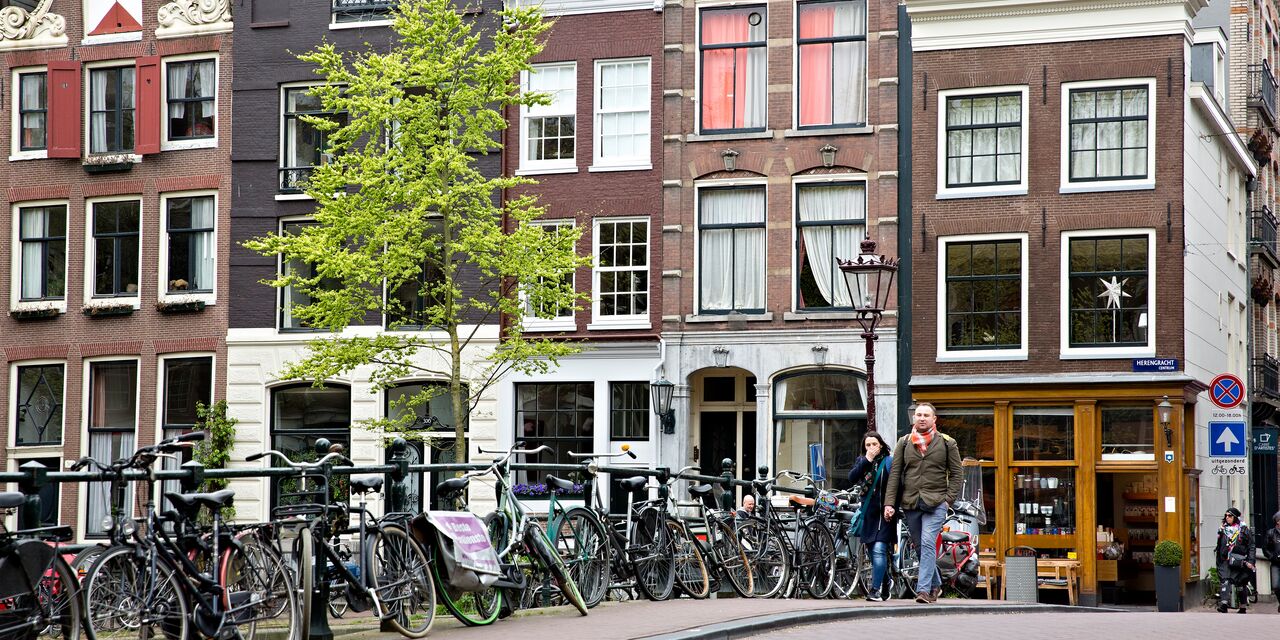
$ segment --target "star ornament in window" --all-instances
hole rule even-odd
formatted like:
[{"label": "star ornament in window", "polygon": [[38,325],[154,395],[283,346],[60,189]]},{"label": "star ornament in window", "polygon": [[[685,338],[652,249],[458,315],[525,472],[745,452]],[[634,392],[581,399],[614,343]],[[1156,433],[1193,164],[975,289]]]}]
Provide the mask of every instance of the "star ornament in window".
[{"label": "star ornament in window", "polygon": [[1105,309],[1121,309],[1121,297],[1131,297],[1131,295],[1123,291],[1123,286],[1128,282],[1127,278],[1121,281],[1117,281],[1117,277],[1113,276],[1110,281],[1099,278],[1106,291],[1096,296],[1100,298],[1107,297]]}]

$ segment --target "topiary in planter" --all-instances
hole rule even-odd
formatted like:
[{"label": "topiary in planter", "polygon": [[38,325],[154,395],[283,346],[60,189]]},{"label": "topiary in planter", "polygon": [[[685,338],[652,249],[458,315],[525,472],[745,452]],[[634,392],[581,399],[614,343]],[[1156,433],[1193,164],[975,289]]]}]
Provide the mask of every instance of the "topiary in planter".
[{"label": "topiary in planter", "polygon": [[1170,540],[1162,540],[1156,546],[1154,552],[1154,562],[1155,566],[1176,567],[1181,566],[1184,555],[1183,549],[1177,542]]}]

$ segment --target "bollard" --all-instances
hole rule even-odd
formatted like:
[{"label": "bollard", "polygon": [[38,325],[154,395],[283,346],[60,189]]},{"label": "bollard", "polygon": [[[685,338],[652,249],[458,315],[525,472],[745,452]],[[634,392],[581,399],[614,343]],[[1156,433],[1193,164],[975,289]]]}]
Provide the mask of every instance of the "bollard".
[{"label": "bollard", "polygon": [[28,528],[36,528],[41,526],[41,513],[39,491],[47,482],[48,469],[42,464],[34,460],[22,464],[18,469],[25,475],[19,483],[19,489],[26,496],[26,500],[21,510],[19,521],[19,529]]},{"label": "bollard", "polygon": [[181,469],[190,472],[180,479],[182,490],[187,493],[199,491],[200,486],[203,484],[205,476],[205,466],[201,463],[195,460],[191,460],[181,465]]},{"label": "bollard", "polygon": [[386,476],[387,513],[408,512],[412,509],[406,497],[408,493],[407,478],[409,471],[408,442],[403,438],[397,437],[390,444],[391,455],[390,463],[397,468]]},{"label": "bollard", "polygon": [[[313,545],[314,555],[309,561],[313,563],[313,574],[315,582],[313,586],[313,599],[311,611],[311,618],[308,622],[310,640],[333,640],[334,634],[328,623],[328,606],[330,599],[330,587],[328,573],[329,564],[318,544]],[[325,507],[329,506],[331,498],[330,482],[333,464],[325,464],[321,470],[322,491],[317,502]],[[318,438],[313,446],[320,458],[329,453],[331,442],[325,438]],[[327,510],[322,510],[318,519],[328,519]],[[307,528],[309,535],[312,528]]]},{"label": "bollard", "polygon": [[734,478],[735,464],[733,460],[725,457],[722,461],[723,476],[725,480],[724,484],[722,485],[725,490],[720,494],[721,509],[731,511],[736,508],[736,498],[732,483]]}]

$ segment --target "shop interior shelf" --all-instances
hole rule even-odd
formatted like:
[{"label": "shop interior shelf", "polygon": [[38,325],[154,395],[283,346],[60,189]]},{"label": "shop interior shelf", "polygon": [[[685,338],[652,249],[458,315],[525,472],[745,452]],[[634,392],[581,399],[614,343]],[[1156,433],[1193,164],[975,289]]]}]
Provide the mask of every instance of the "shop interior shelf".
[{"label": "shop interior shelf", "polygon": [[1134,501],[1156,501],[1158,497],[1154,494],[1142,493],[1135,493],[1125,492],[1121,495],[1127,500]]}]

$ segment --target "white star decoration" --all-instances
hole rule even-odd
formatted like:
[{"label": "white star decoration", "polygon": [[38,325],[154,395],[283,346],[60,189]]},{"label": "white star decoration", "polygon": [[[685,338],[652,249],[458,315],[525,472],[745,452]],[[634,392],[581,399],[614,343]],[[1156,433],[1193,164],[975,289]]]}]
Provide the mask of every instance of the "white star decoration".
[{"label": "white star decoration", "polygon": [[1104,279],[1099,278],[1106,290],[1096,297],[1107,297],[1106,306],[1107,309],[1121,309],[1121,297],[1131,297],[1131,295],[1123,291],[1122,287],[1127,283],[1127,279],[1117,282],[1117,278],[1114,275],[1109,282]]}]

